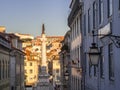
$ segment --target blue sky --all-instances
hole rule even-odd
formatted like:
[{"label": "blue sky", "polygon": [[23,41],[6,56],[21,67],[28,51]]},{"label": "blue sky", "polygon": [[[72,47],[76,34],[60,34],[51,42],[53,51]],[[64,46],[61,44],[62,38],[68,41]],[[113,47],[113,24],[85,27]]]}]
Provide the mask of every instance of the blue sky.
[{"label": "blue sky", "polygon": [[25,34],[30,34],[34,36],[36,36],[41,35],[41,31],[42,23],[46,24],[45,25],[46,34],[49,35],[65,35],[66,31],[70,29],[68,28],[67,23],[67,18],[69,13],[69,9],[70,1],[72,0],[1,0],[0,3],[0,26],[5,26],[7,32],[11,32],[16,33],[14,32]]}]

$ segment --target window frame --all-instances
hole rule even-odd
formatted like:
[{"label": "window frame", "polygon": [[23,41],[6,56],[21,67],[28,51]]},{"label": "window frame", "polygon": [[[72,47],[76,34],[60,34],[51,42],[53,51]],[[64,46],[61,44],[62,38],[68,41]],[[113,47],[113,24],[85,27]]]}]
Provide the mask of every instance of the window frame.
[{"label": "window frame", "polygon": [[89,61],[89,68],[88,66],[89,70],[89,77],[93,76],[92,75],[91,71],[92,67]]},{"label": "window frame", "polygon": [[34,73],[33,72],[32,68],[31,70],[30,68],[30,74]]},{"label": "window frame", "polygon": [[119,2],[119,7],[118,5],[120,11],[120,0],[119,0],[118,4]]},{"label": "window frame", "polygon": [[86,36],[86,14],[84,14],[84,36]]},{"label": "window frame", "polygon": [[90,21],[90,7],[88,10],[88,32],[89,34],[91,30],[90,23],[91,19]]},{"label": "window frame", "polygon": [[114,64],[113,51],[113,44],[111,42],[108,46],[108,58],[109,70],[109,80],[114,80],[114,75],[115,77],[114,70]]},{"label": "window frame", "polygon": [[97,28],[96,27],[96,25],[97,21],[96,23],[97,13],[97,5],[95,1],[93,3],[93,29]]},{"label": "window frame", "polygon": [[0,80],[2,79],[1,75],[2,77],[2,63],[0,59]]},{"label": "window frame", "polygon": [[113,12],[113,0],[107,0],[108,6],[108,18],[112,16]]},{"label": "window frame", "polygon": [[30,62],[30,66],[33,66],[33,64],[34,63]]},{"label": "window frame", "polygon": [[99,23],[100,25],[103,21],[104,13],[104,7],[103,0],[99,0]]},{"label": "window frame", "polygon": [[104,49],[103,51],[104,47],[100,47],[101,54],[100,63],[100,77],[103,78],[104,78],[105,75],[104,70],[104,54],[103,53]]}]

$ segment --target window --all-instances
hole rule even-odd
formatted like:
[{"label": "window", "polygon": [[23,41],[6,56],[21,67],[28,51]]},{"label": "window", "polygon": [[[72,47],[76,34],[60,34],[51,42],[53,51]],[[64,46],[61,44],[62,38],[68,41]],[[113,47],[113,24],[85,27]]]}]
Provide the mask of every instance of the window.
[{"label": "window", "polygon": [[30,73],[33,73],[33,71],[34,70],[30,69]]},{"label": "window", "polygon": [[104,78],[104,56],[103,51],[103,47],[100,48],[101,53],[100,64],[100,77],[103,78]]},{"label": "window", "polygon": [[78,54],[77,57],[78,63],[78,67],[80,67],[80,48],[78,46],[77,53]]},{"label": "window", "polygon": [[8,78],[8,69],[9,71],[8,61],[6,61],[6,78]]},{"label": "window", "polygon": [[108,56],[109,60],[109,79],[112,80],[114,79],[114,67],[113,54],[113,44],[109,44],[108,49],[109,51],[108,52],[109,58]]},{"label": "window", "polygon": [[112,8],[113,8],[112,4],[112,0],[108,0],[108,16],[109,18],[112,14]]},{"label": "window", "polygon": [[76,30],[77,32],[76,24],[76,20],[74,26],[75,24],[75,38],[76,36]]},{"label": "window", "polygon": [[79,33],[79,18],[77,18],[77,36]]},{"label": "window", "polygon": [[56,69],[56,73],[59,73],[59,69]]},{"label": "window", "polygon": [[74,40],[76,36],[76,23],[74,23]]},{"label": "window", "polygon": [[91,77],[91,67],[92,69],[90,62],[89,64],[89,77]]},{"label": "window", "polygon": [[73,41],[75,37],[75,25],[73,23]]},{"label": "window", "polygon": [[93,29],[97,28],[96,27],[96,22],[97,24],[96,20],[97,16],[97,11],[96,2],[94,2],[93,5]]},{"label": "window", "polygon": [[27,70],[24,70],[24,73],[27,73]]},{"label": "window", "polygon": [[4,67],[5,69],[4,63],[4,59],[3,61],[3,71],[2,69],[3,73],[2,76],[4,79]]},{"label": "window", "polygon": [[103,21],[103,0],[99,0],[99,23],[100,25]]},{"label": "window", "polygon": [[24,66],[27,66],[27,63],[25,61]]},{"label": "window", "polygon": [[8,69],[7,73],[7,77],[11,76],[10,75],[10,69],[9,68],[10,64],[8,63],[11,61],[7,61]]},{"label": "window", "polygon": [[74,26],[73,24],[72,31],[72,40],[74,40]]},{"label": "window", "polygon": [[97,76],[97,68],[98,67],[94,66],[94,76]]},{"label": "window", "polygon": [[60,81],[60,76],[56,76],[57,81]]},{"label": "window", "polygon": [[7,60],[6,61],[6,79],[7,77],[7,73],[8,69]]},{"label": "window", "polygon": [[119,11],[120,9],[120,0],[119,1]]},{"label": "window", "polygon": [[86,36],[86,15],[84,15],[84,36]]},{"label": "window", "polygon": [[30,66],[32,66],[32,62],[30,62]]},{"label": "window", "polygon": [[1,79],[1,71],[2,65],[0,60],[0,62],[0,81]]},{"label": "window", "polygon": [[90,33],[90,9],[88,9],[88,33]]}]

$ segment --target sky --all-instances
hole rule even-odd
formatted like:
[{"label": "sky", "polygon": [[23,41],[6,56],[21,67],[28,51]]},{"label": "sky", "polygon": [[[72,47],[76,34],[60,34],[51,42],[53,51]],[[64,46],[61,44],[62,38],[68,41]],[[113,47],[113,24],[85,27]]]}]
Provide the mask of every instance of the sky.
[{"label": "sky", "polygon": [[69,10],[70,1],[72,0],[1,0],[0,3],[0,26],[5,26],[6,28],[6,32],[9,33],[14,33],[29,34],[33,35],[35,37],[41,35],[42,24],[44,23],[45,25],[45,31],[47,35],[51,36],[55,36],[59,35],[60,36],[65,35],[65,34],[69,29],[69,27],[67,25],[67,18],[69,14],[70,8]]}]

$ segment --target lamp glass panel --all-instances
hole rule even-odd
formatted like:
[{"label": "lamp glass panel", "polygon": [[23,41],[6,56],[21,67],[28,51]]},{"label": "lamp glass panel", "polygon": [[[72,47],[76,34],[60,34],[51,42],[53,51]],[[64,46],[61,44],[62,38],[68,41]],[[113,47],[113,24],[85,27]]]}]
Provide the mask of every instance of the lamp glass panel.
[{"label": "lamp glass panel", "polygon": [[90,54],[90,61],[92,65],[97,65],[98,63],[99,58],[99,54],[92,54],[94,53]]},{"label": "lamp glass panel", "polygon": [[93,65],[98,65],[98,62],[100,54],[98,48],[96,47],[92,47],[91,46],[89,55],[90,59],[90,63]]}]

